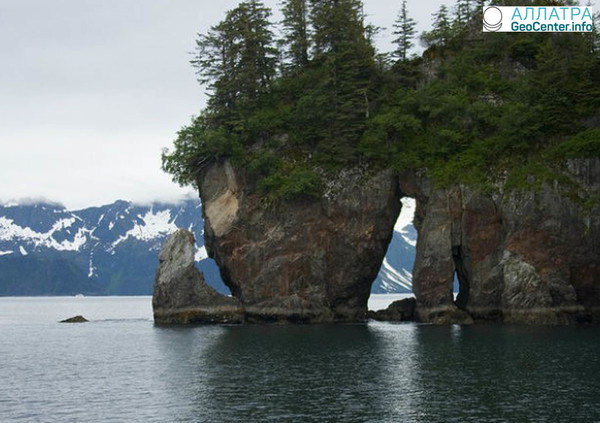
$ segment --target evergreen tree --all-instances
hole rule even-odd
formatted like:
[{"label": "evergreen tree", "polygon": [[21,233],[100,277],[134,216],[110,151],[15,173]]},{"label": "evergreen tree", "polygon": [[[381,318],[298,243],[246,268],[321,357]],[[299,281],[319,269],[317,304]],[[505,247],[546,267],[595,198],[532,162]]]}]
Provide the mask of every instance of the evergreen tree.
[{"label": "evergreen tree", "polygon": [[197,71],[199,82],[207,85],[210,93],[209,110],[220,117],[231,118],[235,105],[243,101],[252,103],[259,93],[267,90],[275,74],[277,59],[277,52],[273,45],[274,40],[269,19],[272,12],[257,0],[241,2],[237,8],[227,12],[226,17],[223,21],[209,30],[207,34],[200,34],[196,44],[196,56],[192,62]]},{"label": "evergreen tree", "polygon": [[364,39],[365,30],[363,20],[362,2],[359,0],[310,0],[312,5],[310,15],[311,22],[314,30],[313,35],[313,47],[315,56],[325,53],[337,53],[342,49],[350,45],[355,45]]},{"label": "evergreen tree", "polygon": [[395,31],[393,33],[397,38],[393,41],[397,49],[393,53],[393,55],[403,61],[407,59],[407,55],[409,51],[414,45],[412,41],[414,37],[415,33],[416,22],[411,18],[409,17],[406,5],[406,0],[403,0],[401,9],[399,13],[396,21],[394,24]]},{"label": "evergreen tree", "polygon": [[[322,175],[359,162],[400,170],[426,168],[434,183],[482,183],[491,190],[489,175],[516,169],[511,163],[532,160],[545,166],[543,157],[560,160],[566,157],[592,157],[599,156],[598,129],[588,130],[584,125],[593,124],[600,107],[600,66],[598,34],[558,34],[542,37],[538,34],[515,34],[508,36],[481,37],[477,42],[462,42],[459,24],[450,22],[448,8],[443,5],[434,16],[433,29],[422,37],[430,48],[423,58],[436,58],[439,77],[421,74],[421,67],[411,61],[399,61],[391,68],[375,65],[371,26],[365,24],[361,0],[285,0],[287,60],[296,68],[292,76],[282,74],[274,85],[276,56],[268,19],[270,12],[257,1],[247,0],[226,15],[223,21],[198,38],[195,64],[200,82],[208,84],[210,99],[208,107],[178,134],[173,151],[163,153],[163,167],[180,183],[194,183],[208,164],[226,157],[260,175],[259,185],[271,199],[319,195]],[[475,11],[486,4],[483,0],[459,0],[457,8],[462,26]],[[527,72],[514,72],[503,65],[507,58],[526,67]],[[547,178],[547,171],[529,164],[524,170],[538,172],[536,177]],[[405,58],[409,47],[397,51]]]},{"label": "evergreen tree", "polygon": [[461,29],[465,24],[469,22],[471,18],[473,13],[472,6],[473,0],[457,0],[455,8],[455,19],[454,23]]},{"label": "evergreen tree", "polygon": [[448,10],[447,6],[441,5],[439,9],[433,17],[433,26],[431,31],[423,33],[421,38],[424,43],[429,46],[442,46],[446,45],[452,33]]},{"label": "evergreen tree", "polygon": [[303,68],[308,64],[309,59],[308,52],[310,47],[309,42],[308,20],[309,10],[308,0],[284,0],[282,6],[282,12],[284,18],[282,22],[285,34],[283,41],[288,47],[287,55],[291,62],[291,67],[296,69]]},{"label": "evergreen tree", "polygon": [[482,13],[483,10],[486,6],[487,0],[475,0],[476,7],[475,8],[475,13]]},{"label": "evergreen tree", "polygon": [[364,126],[365,119],[369,116],[370,108],[369,96],[373,74],[375,70],[374,49],[365,36],[367,32],[363,21],[362,2],[358,0],[311,0],[312,8],[310,16],[313,28],[313,46],[315,62],[325,70],[326,79],[323,88],[330,107],[326,112],[330,114],[330,124],[324,137],[332,144],[329,153],[343,158],[348,155],[344,151],[360,134]]}]

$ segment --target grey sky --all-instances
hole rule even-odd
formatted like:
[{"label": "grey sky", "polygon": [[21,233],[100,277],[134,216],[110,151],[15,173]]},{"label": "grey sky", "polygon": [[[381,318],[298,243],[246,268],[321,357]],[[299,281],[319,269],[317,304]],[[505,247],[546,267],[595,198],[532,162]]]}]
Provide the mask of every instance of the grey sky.
[{"label": "grey sky", "polygon": [[[188,62],[196,33],[203,32],[223,18],[224,11],[236,6],[238,1],[174,0],[0,0],[0,54],[2,66],[0,72],[0,201],[42,197],[75,208],[108,203],[120,198],[140,202],[177,199],[192,190],[178,188],[160,169],[160,150],[170,145],[178,129],[203,107],[205,97]],[[380,36],[378,43],[384,50],[391,41],[390,29],[402,1],[365,0],[365,10],[373,24],[388,28]],[[431,13],[438,9],[442,1],[409,0],[409,9],[422,31],[430,25]],[[275,7],[277,0],[266,0],[267,5]]]}]

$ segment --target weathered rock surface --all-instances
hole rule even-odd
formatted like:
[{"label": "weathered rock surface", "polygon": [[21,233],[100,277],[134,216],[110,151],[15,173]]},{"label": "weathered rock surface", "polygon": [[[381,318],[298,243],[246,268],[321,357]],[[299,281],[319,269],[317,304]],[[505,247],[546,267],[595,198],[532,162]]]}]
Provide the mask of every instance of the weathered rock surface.
[{"label": "weathered rock surface", "polygon": [[[276,207],[266,207],[253,177],[227,162],[214,163],[204,169],[198,180],[205,219],[205,242],[210,256],[215,259],[236,300],[230,299],[222,305],[235,316],[243,315],[246,321],[275,321],[308,322],[363,320],[367,314],[366,306],[370,288],[386,251],[401,206],[400,197],[409,196],[418,200],[415,222],[418,232],[417,255],[413,271],[413,286],[416,298],[414,319],[424,322],[462,324],[489,320],[515,323],[568,324],[579,322],[600,323],[600,211],[596,201],[585,201],[600,196],[600,158],[569,160],[564,175],[570,182],[535,184],[520,190],[504,190],[502,183],[495,194],[488,194],[472,187],[455,185],[444,189],[432,188],[426,176],[415,173],[396,175],[389,171],[373,174],[352,170],[343,172],[330,182],[322,198],[300,201]],[[165,310],[195,310],[196,315],[218,316],[215,299],[206,303],[207,294],[194,291],[199,276],[188,267],[189,274],[172,278],[187,296],[171,298],[160,292],[164,270],[158,272],[156,296],[167,298],[159,303],[158,316],[169,315]],[[384,314],[386,319],[408,319],[412,313],[406,303]],[[461,290],[455,301],[452,290],[455,273],[459,278]],[[174,263],[169,273],[181,271]],[[192,262],[191,249],[185,263]]]},{"label": "weathered rock surface", "polygon": [[237,299],[221,295],[205,283],[203,276],[194,265],[195,239],[192,233],[184,229],[180,229],[169,237],[165,242],[162,248],[159,259],[159,267],[156,274],[152,304],[155,322],[161,324],[218,323],[240,323],[244,321],[242,307]]},{"label": "weathered rock surface", "polygon": [[355,321],[365,319],[370,288],[385,255],[401,205],[397,180],[393,172],[384,172],[373,175],[364,174],[357,170],[343,172],[328,184],[325,194],[321,199],[297,200],[291,204],[267,208],[252,178],[227,162],[214,164],[205,170],[198,181],[205,220],[205,244],[210,255],[219,265],[224,282],[240,301],[249,321],[281,321],[302,322]]},{"label": "weathered rock surface", "polygon": [[[416,315],[419,321],[436,322],[464,321],[465,316],[457,313],[459,309],[478,320],[494,320],[514,323],[567,324],[578,322],[600,322],[600,211],[597,205],[587,209],[580,199],[598,198],[600,191],[600,158],[572,160],[568,163],[566,175],[573,184],[544,183],[539,189],[514,190],[491,196],[466,186],[456,186],[441,190],[431,190],[426,179],[408,175],[400,179],[401,190],[417,199],[417,216],[415,220],[418,231],[417,256],[413,272],[413,285],[417,301]],[[460,282],[461,292],[454,302],[451,290],[455,272]]]}]

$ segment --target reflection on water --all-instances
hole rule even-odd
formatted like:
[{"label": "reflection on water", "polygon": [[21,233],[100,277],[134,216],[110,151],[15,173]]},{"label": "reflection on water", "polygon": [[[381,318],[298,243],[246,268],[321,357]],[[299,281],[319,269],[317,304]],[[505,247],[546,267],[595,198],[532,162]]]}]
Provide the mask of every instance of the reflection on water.
[{"label": "reflection on water", "polygon": [[594,329],[494,326],[459,326],[445,327],[423,326],[416,332],[415,342],[418,361],[418,383],[422,390],[417,407],[425,421],[471,422],[514,421],[543,422],[597,421],[600,416],[600,364],[597,353],[600,342],[598,330]]},{"label": "reflection on water", "polygon": [[[188,375],[195,381],[187,394],[194,407],[188,410],[189,414],[183,421],[230,421],[250,417],[255,421],[317,421],[337,416],[342,422],[348,417],[365,421],[385,407],[386,399],[373,394],[379,391],[385,376],[381,374],[382,366],[373,366],[374,362],[386,360],[380,356],[382,339],[366,325],[347,325],[335,327],[325,325],[321,326],[261,326],[212,328],[211,335],[218,331],[218,335],[205,338],[207,328],[196,329],[194,335],[188,337],[188,347],[194,349],[193,353],[187,348],[172,348],[173,337],[179,335],[169,329],[161,329],[159,336],[163,353],[178,355],[170,362],[188,362]],[[169,390],[181,392],[178,380],[171,378]],[[193,338],[210,340],[206,342],[189,341]]]},{"label": "reflection on water", "polygon": [[334,421],[355,422],[600,422],[600,329],[489,326],[443,326],[377,323],[350,325],[280,326],[211,326],[191,328],[156,327],[132,309],[143,310],[139,300],[97,301],[93,305],[98,320],[81,325],[60,325],[54,320],[42,323],[41,315],[58,315],[66,303],[57,300],[54,312],[50,301],[0,300],[0,422],[227,422],[231,421],[324,422]]},{"label": "reflection on water", "polygon": [[[158,335],[163,354],[175,355],[169,363],[187,363],[185,370],[177,365],[168,374],[184,374],[184,383],[177,378],[167,378],[169,390],[180,397],[185,394],[190,405],[185,414],[178,414],[180,421],[232,421],[242,419],[257,421],[403,421],[425,422],[538,421],[592,421],[600,416],[600,366],[596,353],[600,338],[597,330],[479,326],[470,327],[448,326],[443,327],[373,323],[368,325],[318,326],[268,326],[201,328],[191,332],[162,329]],[[186,338],[187,348],[173,348],[173,335]]]}]

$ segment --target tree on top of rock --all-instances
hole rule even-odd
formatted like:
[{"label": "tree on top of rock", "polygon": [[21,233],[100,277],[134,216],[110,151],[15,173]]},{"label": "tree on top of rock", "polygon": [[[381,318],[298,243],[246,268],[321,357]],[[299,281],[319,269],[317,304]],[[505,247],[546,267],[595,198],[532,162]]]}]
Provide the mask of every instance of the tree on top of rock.
[{"label": "tree on top of rock", "polygon": [[466,24],[470,20],[473,15],[473,0],[458,0],[455,7],[455,23],[459,28]]},{"label": "tree on top of rock", "polygon": [[313,28],[313,47],[315,64],[324,70],[324,94],[328,97],[330,120],[324,139],[328,142],[324,146],[332,157],[347,159],[354,147],[350,145],[356,140],[363,129],[370,110],[369,95],[375,66],[374,55],[375,50],[366,37],[367,31],[363,22],[362,2],[358,0],[311,0],[312,9],[310,15]]},{"label": "tree on top of rock", "polygon": [[401,9],[394,24],[395,31],[393,33],[397,38],[393,41],[395,45],[396,49],[393,53],[393,55],[403,61],[407,59],[407,55],[409,51],[414,45],[412,41],[416,32],[415,28],[417,23],[408,14],[406,4],[406,0],[403,0]]},{"label": "tree on top of rock", "polygon": [[204,34],[200,34],[196,42],[196,55],[192,62],[197,71],[198,79],[202,84],[207,84],[210,93],[209,108],[212,113],[221,118],[231,119],[236,106],[242,103],[251,105],[259,94],[268,90],[270,83],[276,72],[277,56],[273,45],[274,37],[269,20],[272,11],[256,0],[241,2],[235,9],[228,11],[224,20]]},{"label": "tree on top of rock", "polygon": [[284,31],[284,36],[283,41],[288,47],[287,56],[290,61],[290,67],[293,69],[299,69],[303,68],[308,64],[309,58],[308,52],[310,47],[308,25],[309,7],[308,0],[284,0],[282,4],[282,12],[284,17],[282,23]]},{"label": "tree on top of rock", "polygon": [[448,9],[446,5],[441,5],[439,9],[433,17],[433,27],[431,31],[423,33],[421,38],[424,43],[429,46],[445,46],[452,34],[451,26]]}]

